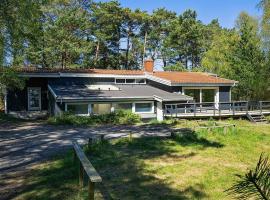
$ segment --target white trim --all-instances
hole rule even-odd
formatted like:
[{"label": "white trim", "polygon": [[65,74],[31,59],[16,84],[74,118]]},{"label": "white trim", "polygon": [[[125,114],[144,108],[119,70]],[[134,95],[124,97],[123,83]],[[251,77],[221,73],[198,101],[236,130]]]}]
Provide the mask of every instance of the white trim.
[{"label": "white trim", "polygon": [[[124,77],[126,78],[115,78],[114,84],[115,83],[117,85],[145,85],[146,83],[146,78],[136,78],[138,77],[134,78],[136,77],[132,78],[128,78]],[[136,81],[133,83],[127,83],[127,79],[128,81],[129,79],[133,79]],[[117,80],[126,80],[122,83],[117,83]],[[137,80],[141,80],[142,79],[145,81],[142,83],[138,83]]]},{"label": "white trim", "polygon": [[165,85],[172,86],[172,85],[171,81],[157,77],[153,75],[146,73],[146,78],[153,81],[160,83]]},{"label": "white trim", "polygon": [[110,74],[95,74],[79,73],[60,73],[62,72],[59,73],[60,77],[96,77],[100,78],[98,77],[105,78],[129,78],[133,79],[138,78],[145,78],[145,75],[126,75]]},{"label": "white trim", "polygon": [[[28,101],[27,99],[28,103],[28,110],[31,111],[41,111],[41,87],[28,87],[27,89],[27,93]],[[39,107],[37,108],[38,107],[32,108],[30,106],[30,97],[29,99],[30,95],[30,92],[29,94],[30,89],[38,89],[39,91]]]},{"label": "white trim", "polygon": [[7,105],[7,91],[6,87],[3,88],[4,98],[4,108],[5,114],[8,114]]},{"label": "white trim", "polygon": [[200,102],[198,103],[203,103],[202,100],[202,90],[206,89],[210,89],[215,90],[215,93],[214,100],[216,104],[216,106],[218,106],[219,100],[219,87],[182,87],[183,95],[185,95],[185,90],[190,89],[195,89],[200,91]]},{"label": "white trim", "polygon": [[48,83],[48,88],[51,93],[54,97],[56,100],[57,96],[49,84]]}]

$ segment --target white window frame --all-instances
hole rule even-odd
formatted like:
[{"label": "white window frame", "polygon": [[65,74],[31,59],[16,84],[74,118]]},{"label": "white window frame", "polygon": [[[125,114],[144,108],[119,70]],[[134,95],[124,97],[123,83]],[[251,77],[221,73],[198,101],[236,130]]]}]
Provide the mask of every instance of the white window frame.
[{"label": "white window frame", "polygon": [[219,102],[219,87],[183,87],[182,90],[182,94],[185,95],[185,90],[191,89],[195,89],[200,90],[200,102],[197,103],[205,103],[203,102],[202,101],[202,90],[207,89],[213,89],[215,90],[215,94],[214,99],[216,104],[220,103]]},{"label": "white window frame", "polygon": [[[28,103],[28,110],[31,111],[41,111],[41,87],[28,87],[27,89],[27,93],[28,101],[27,99]],[[39,107],[34,107],[34,108],[32,107],[31,109],[30,104],[30,97],[29,99],[30,95],[30,90],[33,89],[38,89],[39,91]]]},{"label": "white window frame", "polygon": [[[140,101],[136,102],[133,102],[132,105],[132,112],[135,113],[141,114],[154,113],[154,109],[155,111],[154,106],[154,102],[150,101]],[[151,106],[151,111],[147,112],[136,112],[136,104],[140,104],[138,103],[149,103],[153,106]]]},{"label": "white window frame", "polygon": [[87,103],[80,102],[76,103],[65,103],[65,112],[69,111],[68,110],[67,107],[68,109],[68,105],[88,105],[88,113],[86,114],[76,114],[74,115],[81,116],[90,116],[90,115],[92,112],[92,108],[91,103]]},{"label": "white window frame", "polygon": [[[123,84],[128,85],[134,85],[134,84],[138,85],[142,85],[146,84],[146,79],[144,78],[115,78],[115,84],[119,84],[119,85]],[[127,79],[128,81],[129,79],[133,79],[136,81],[133,83],[127,83]],[[141,80],[142,79],[145,81],[142,83],[138,83],[137,80]],[[117,80],[124,80],[124,82],[122,83],[117,83]]]}]

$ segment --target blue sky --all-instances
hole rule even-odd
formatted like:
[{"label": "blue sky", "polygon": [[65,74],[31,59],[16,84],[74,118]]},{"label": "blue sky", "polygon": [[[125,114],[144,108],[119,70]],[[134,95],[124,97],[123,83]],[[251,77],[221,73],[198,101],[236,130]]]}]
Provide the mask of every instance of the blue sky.
[{"label": "blue sky", "polygon": [[245,11],[254,16],[259,16],[260,12],[257,7],[259,0],[119,0],[122,6],[131,8],[132,9],[139,8],[146,11],[150,12],[157,8],[164,7],[175,12],[180,13],[187,9],[191,9],[196,10],[198,14],[198,18],[205,23],[209,23],[213,19],[218,18],[220,23],[223,27],[232,28],[238,15],[241,11]]}]

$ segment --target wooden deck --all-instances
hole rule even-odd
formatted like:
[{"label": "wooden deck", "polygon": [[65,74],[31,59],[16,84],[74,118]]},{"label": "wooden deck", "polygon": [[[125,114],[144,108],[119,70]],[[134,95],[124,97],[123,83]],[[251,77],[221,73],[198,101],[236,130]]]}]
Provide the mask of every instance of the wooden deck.
[{"label": "wooden deck", "polygon": [[239,101],[235,102],[224,102],[216,103],[212,102],[200,103],[191,103],[169,104],[165,104],[164,115],[166,117],[189,118],[193,118],[198,117],[196,118],[219,117],[237,117],[246,116],[247,113],[252,114],[257,114],[257,113],[266,115],[270,115],[270,101],[249,102],[247,101]]}]

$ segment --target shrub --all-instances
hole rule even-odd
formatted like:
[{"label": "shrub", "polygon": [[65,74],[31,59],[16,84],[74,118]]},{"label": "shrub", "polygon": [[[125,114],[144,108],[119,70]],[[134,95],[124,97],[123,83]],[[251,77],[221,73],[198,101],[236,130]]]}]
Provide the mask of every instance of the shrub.
[{"label": "shrub", "polygon": [[107,114],[100,115],[84,116],[79,116],[68,113],[64,113],[63,115],[49,118],[48,121],[49,124],[66,125],[88,125],[109,124],[135,124],[141,122],[141,119],[139,115],[135,114],[130,111],[122,110],[120,110],[115,112]]},{"label": "shrub", "polygon": [[270,124],[270,115],[268,116],[266,116],[266,118]]}]

